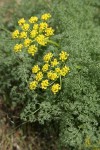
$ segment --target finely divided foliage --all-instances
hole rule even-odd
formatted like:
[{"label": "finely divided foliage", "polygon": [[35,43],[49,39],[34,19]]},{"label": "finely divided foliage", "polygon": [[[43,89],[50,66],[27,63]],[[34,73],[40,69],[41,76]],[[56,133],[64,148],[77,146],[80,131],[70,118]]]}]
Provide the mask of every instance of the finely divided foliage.
[{"label": "finely divided foliage", "polygon": [[[49,122],[49,126],[52,120],[59,129],[59,142],[61,147],[58,148],[62,150],[62,147],[66,147],[66,149],[75,150],[82,149],[80,150],[93,149],[99,147],[100,135],[100,33],[100,22],[99,18],[100,4],[100,0],[74,0],[54,1],[50,0],[47,5],[43,5],[47,2],[42,0],[37,1],[32,8],[33,1],[31,0],[26,5],[26,1],[22,2],[16,13],[14,13],[14,18],[20,18],[14,21],[17,24],[12,33],[13,41],[8,34],[2,30],[0,40],[0,78],[0,92],[4,97],[5,102],[9,106],[15,107],[20,106],[20,118],[25,121],[33,122],[37,121],[42,124]],[[47,11],[51,13],[44,14]]]}]

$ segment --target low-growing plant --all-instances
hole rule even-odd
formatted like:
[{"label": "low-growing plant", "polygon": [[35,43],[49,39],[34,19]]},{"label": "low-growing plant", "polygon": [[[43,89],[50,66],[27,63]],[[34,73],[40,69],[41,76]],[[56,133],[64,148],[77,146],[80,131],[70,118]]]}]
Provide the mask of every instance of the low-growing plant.
[{"label": "low-growing plant", "polygon": [[[50,1],[44,6],[44,1],[40,4],[40,0],[37,2],[36,9],[39,5],[39,10],[34,9],[35,19],[29,17],[33,16],[33,11],[30,7],[32,3],[30,0],[29,4],[30,11],[26,13],[26,9],[28,6],[27,2],[27,6],[22,4],[20,5],[18,13],[14,13],[14,17],[21,18],[25,15],[25,19],[20,20],[19,23],[20,27],[17,25],[14,26],[13,31],[13,38],[17,38],[12,40],[9,33],[4,31],[1,32],[1,37],[0,45],[1,49],[0,54],[0,92],[4,97],[5,103],[12,107],[20,107],[20,111],[18,114],[22,120],[30,122],[35,122],[37,121],[42,124],[53,121],[57,123],[57,127],[59,130],[59,150],[63,147],[75,150],[80,149],[86,149],[86,147],[84,148],[84,142],[86,139],[86,137],[90,137],[92,143],[96,143],[100,138],[100,91],[100,49],[100,40],[99,42],[100,35],[99,33],[100,29],[100,25],[98,20],[97,22],[100,3],[99,0],[96,1],[92,0],[82,0],[84,1],[77,0],[67,1],[69,0],[61,1]],[[42,14],[48,10],[52,17],[50,20],[43,21],[40,14]],[[37,22],[39,26],[38,31],[34,31],[33,26],[34,24],[29,21],[28,22],[28,18],[37,20],[35,23]],[[44,29],[41,32],[42,36],[40,36],[39,30],[41,22],[46,22]],[[51,36],[48,36],[46,30],[49,27]],[[21,21],[25,21],[26,25],[20,24]],[[15,23],[17,22],[15,18]]]}]

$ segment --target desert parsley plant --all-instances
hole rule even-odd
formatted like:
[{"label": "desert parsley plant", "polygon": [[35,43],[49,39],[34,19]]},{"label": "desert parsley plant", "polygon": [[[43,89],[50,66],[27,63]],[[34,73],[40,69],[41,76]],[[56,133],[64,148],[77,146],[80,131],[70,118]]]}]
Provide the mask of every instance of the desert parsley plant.
[{"label": "desert parsley plant", "polygon": [[[54,29],[51,27],[48,26],[50,25],[46,22],[51,18],[51,14],[47,13],[45,13],[39,18],[35,16],[33,16],[27,21],[23,18],[18,21],[19,26],[20,28],[19,30],[15,30],[12,34],[12,37],[14,40],[15,38],[18,43],[14,45],[14,50],[17,54],[17,52],[26,51],[33,56],[39,51],[40,47],[41,46],[45,46],[48,44],[53,44],[57,46],[58,46],[58,44],[50,39],[51,36],[54,35]],[[62,81],[62,79],[68,74],[69,70],[70,70],[68,66],[66,66],[66,61],[69,55],[67,52],[59,50],[60,51],[62,51],[57,55],[55,50],[54,53],[50,52],[46,53],[43,57],[41,62],[40,63],[41,66],[38,66],[38,64],[34,65],[32,69],[33,77],[33,82],[32,80],[29,84],[29,88],[30,90],[34,90],[38,88],[45,90],[48,88],[51,89],[52,93],[55,94],[61,90],[62,86],[61,87]],[[35,62],[39,63],[36,58],[35,57]]]},{"label": "desert parsley plant", "polygon": [[[99,142],[100,136],[100,68],[100,22],[100,14],[99,16],[100,0],[70,0],[72,1],[67,0],[61,1],[62,0],[55,1],[49,0],[47,4],[45,0],[34,0],[34,6],[32,1],[23,0],[13,14],[13,18],[10,22],[4,26],[11,31],[18,30],[18,37],[22,31],[27,33],[27,37],[32,41],[28,47],[24,42],[26,38],[15,38],[12,40],[8,34],[2,30],[0,38],[0,92],[4,97],[5,103],[9,104],[8,107],[15,107],[12,109],[18,108],[18,115],[22,120],[32,122],[38,122],[43,124],[48,123],[50,128],[51,126],[50,122],[56,123],[56,129],[58,129],[59,139],[60,148],[57,148],[62,150],[63,148],[72,150],[85,149],[89,149],[84,145],[85,141],[89,144],[87,137],[91,138],[91,143],[95,144]],[[41,33],[46,39],[45,45],[41,45],[39,41],[35,39],[38,35],[34,38],[30,37],[30,32],[33,28],[32,25],[41,23],[45,22],[54,30],[52,35],[48,37],[45,32]],[[53,80],[53,75],[48,79],[47,72],[55,73],[56,68],[60,68],[61,71],[64,66],[69,67],[71,73],[67,73],[63,76],[57,72],[57,79]],[[29,29],[25,31],[22,28],[23,25],[18,25],[18,20],[24,16],[26,19],[24,24],[29,24]],[[40,15],[48,11],[51,13],[53,17],[43,20]],[[63,52],[71,55],[65,61],[61,61],[59,54]],[[48,53],[52,53],[53,55],[49,62],[44,62],[44,56],[48,54]],[[29,22],[30,19],[35,13],[37,18],[38,16],[38,21],[33,24]],[[52,86],[56,84],[61,86],[56,87],[55,94],[52,90]],[[18,51],[14,48],[16,44],[22,44]],[[36,73],[34,73],[34,67],[38,67],[40,70]],[[37,73],[42,72],[43,76],[42,80],[38,81],[41,74]],[[55,64],[50,63],[55,59],[54,63],[59,62],[56,66],[51,66]],[[28,48],[32,45],[36,45],[30,48]],[[35,81],[36,85],[31,83]],[[12,28],[10,27],[12,22]],[[26,33],[24,34],[26,37]],[[14,51],[13,53],[12,48]]]}]

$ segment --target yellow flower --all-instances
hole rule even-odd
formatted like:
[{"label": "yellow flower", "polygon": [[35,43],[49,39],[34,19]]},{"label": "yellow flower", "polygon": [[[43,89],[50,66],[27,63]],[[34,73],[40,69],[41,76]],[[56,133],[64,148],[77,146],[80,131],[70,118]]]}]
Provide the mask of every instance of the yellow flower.
[{"label": "yellow flower", "polygon": [[37,73],[40,69],[38,65],[35,65],[32,69],[32,73]]},{"label": "yellow flower", "polygon": [[24,18],[21,18],[18,22],[18,23],[20,26],[24,24],[26,22]]},{"label": "yellow flower", "polygon": [[52,75],[52,72],[50,71],[48,72],[47,73],[47,77],[50,79]]},{"label": "yellow flower", "polygon": [[49,83],[47,79],[45,81],[44,79],[41,83],[41,88],[43,89],[47,89],[47,88],[49,85]]},{"label": "yellow flower", "polygon": [[41,18],[43,20],[49,20],[47,19],[51,18],[51,14],[50,13],[46,13],[42,15]]},{"label": "yellow flower", "polygon": [[12,38],[18,38],[19,36],[19,30],[15,30],[12,34]]},{"label": "yellow flower", "polygon": [[48,63],[51,59],[53,56],[54,55],[50,52],[46,54],[46,56],[45,54],[43,58],[44,62]]},{"label": "yellow flower", "polygon": [[20,38],[27,38],[27,32],[22,31],[20,34]]},{"label": "yellow flower", "polygon": [[44,66],[43,64],[42,71],[45,72],[48,70],[49,66],[49,64],[45,64]]},{"label": "yellow flower", "polygon": [[33,38],[35,38],[38,33],[37,30],[32,30],[30,33],[30,37]]},{"label": "yellow flower", "polygon": [[69,67],[66,66],[62,68],[60,72],[61,77],[62,76],[64,76],[70,71]]},{"label": "yellow flower", "polygon": [[16,44],[14,47],[14,51],[17,52],[21,51],[23,46],[22,44]]},{"label": "yellow flower", "polygon": [[34,24],[33,27],[34,30],[38,30],[39,25],[38,24]]},{"label": "yellow flower", "polygon": [[38,43],[39,44],[43,46],[45,46],[47,43],[48,38],[46,38],[43,34],[39,34],[41,35],[38,35],[35,39]]},{"label": "yellow flower", "polygon": [[23,24],[22,28],[24,31],[28,31],[30,26],[27,22],[26,24]]},{"label": "yellow flower", "polygon": [[60,55],[59,53],[60,59],[63,63],[65,60],[67,60],[68,56],[70,55],[66,53],[68,52],[61,51]]},{"label": "yellow flower", "polygon": [[58,77],[57,73],[52,73],[50,80],[51,79],[52,80],[56,80]]},{"label": "yellow flower", "polygon": [[58,78],[58,77],[57,73],[51,71],[50,70],[47,74],[48,79],[55,80]]},{"label": "yellow flower", "polygon": [[32,41],[31,39],[27,38],[26,40],[25,38],[24,45],[26,47],[28,47]]},{"label": "yellow flower", "polygon": [[54,29],[53,31],[52,27],[47,28],[45,30],[45,34],[46,36],[50,36],[54,35]]},{"label": "yellow flower", "polygon": [[58,59],[53,59],[55,60],[51,61],[51,66],[53,66],[53,67],[58,65],[60,63],[56,60]]},{"label": "yellow flower", "polygon": [[40,27],[39,28],[40,32],[47,28],[48,26],[49,25],[45,22],[41,22],[43,23],[40,23]]},{"label": "yellow flower", "polygon": [[55,67],[55,72],[59,75],[61,75],[61,70],[58,66],[56,69]]},{"label": "yellow flower", "polygon": [[61,86],[59,84],[55,84],[51,87],[51,91],[55,94],[61,89]]},{"label": "yellow flower", "polygon": [[37,73],[36,77],[35,77],[37,81],[41,81],[43,77],[43,73],[41,71]]},{"label": "yellow flower", "polygon": [[34,16],[35,17],[31,17],[29,20],[30,23],[34,23],[38,21],[38,18]]},{"label": "yellow flower", "polygon": [[32,55],[33,57],[34,55],[38,50],[38,49],[35,45],[31,45],[28,49],[28,53]]},{"label": "yellow flower", "polygon": [[87,136],[85,140],[85,146],[87,147],[91,145],[91,142],[89,137]]},{"label": "yellow flower", "polygon": [[30,82],[29,86],[30,90],[35,90],[38,84],[38,82],[37,81],[34,81]]}]

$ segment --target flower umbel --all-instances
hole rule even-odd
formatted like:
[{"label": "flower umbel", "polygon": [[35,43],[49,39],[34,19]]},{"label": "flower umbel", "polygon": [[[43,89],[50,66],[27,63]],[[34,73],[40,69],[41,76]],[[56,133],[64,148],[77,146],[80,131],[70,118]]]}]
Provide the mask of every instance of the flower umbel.
[{"label": "flower umbel", "polygon": [[41,83],[41,88],[43,89],[47,89],[47,88],[49,85],[49,83],[47,79],[45,81],[44,79]]},{"label": "flower umbel", "polygon": [[59,58],[62,62],[66,61],[69,55],[70,54],[66,54],[68,53],[64,51],[61,51],[60,55],[59,53],[60,58]]},{"label": "flower umbel", "polygon": [[51,26],[50,28],[46,28],[45,33],[46,36],[50,36],[54,35],[54,28],[53,30]]},{"label": "flower umbel", "polygon": [[28,31],[30,26],[27,22],[26,24],[23,24],[22,28],[24,31]]},{"label": "flower umbel", "polygon": [[38,17],[34,16],[36,17],[31,17],[29,20],[30,23],[34,23],[38,21]]},{"label": "flower umbel", "polygon": [[34,81],[30,82],[29,86],[30,90],[35,90],[38,84],[38,82],[37,81]]},{"label": "flower umbel", "polygon": [[[25,46],[25,48],[32,45],[36,45],[38,47],[42,46],[46,46],[48,42],[49,43],[53,44],[56,43],[51,41],[53,40],[50,40],[50,37],[54,34],[54,30],[51,26],[50,28],[49,25],[47,22],[48,19],[52,17],[51,16],[49,13],[46,13],[41,16],[41,19],[36,16],[31,16],[29,20],[24,20],[26,19],[22,18],[18,21],[19,27],[19,29],[14,31],[12,34],[12,38],[15,39],[17,39],[18,43],[22,44],[23,46],[23,51]],[[31,53],[33,57],[34,55],[34,54],[32,50],[28,50],[28,52],[30,55]]]},{"label": "flower umbel", "polygon": [[23,46],[22,44],[16,44],[14,47],[14,51],[17,52],[21,51]]},{"label": "flower umbel", "polygon": [[38,50],[38,49],[35,45],[31,45],[28,49],[28,53],[32,55],[33,57],[35,54]]},{"label": "flower umbel", "polygon": [[43,64],[42,71],[44,72],[48,71],[49,67],[49,64],[45,64],[44,66]]},{"label": "flower umbel", "polygon": [[49,20],[47,19],[51,18],[51,14],[50,13],[46,13],[42,15],[41,18],[43,20]]},{"label": "flower umbel", "polygon": [[51,61],[51,66],[53,66],[53,67],[58,65],[60,63],[56,60],[58,59],[53,59],[55,60]]},{"label": "flower umbel", "polygon": [[[36,65],[32,68],[32,73],[37,73],[34,77],[33,76],[34,80],[38,82],[38,84],[37,88],[40,87],[38,88],[45,89],[49,89],[47,88],[51,89],[51,91],[55,94],[61,90],[62,81],[64,77],[68,74],[70,70],[68,66],[65,65],[65,62],[58,60],[57,61],[58,56],[55,57],[53,54],[54,53],[49,52],[43,56],[43,61],[44,61],[42,66],[38,67],[40,66]],[[61,52],[60,54],[62,54]],[[45,65],[44,63],[45,61]],[[41,84],[40,82],[41,80]],[[64,54],[64,51],[63,52]]]},{"label": "flower umbel", "polygon": [[46,56],[45,54],[43,58],[44,62],[48,63],[51,59],[53,56],[54,55],[50,52],[46,54]]},{"label": "flower umbel", "polygon": [[32,30],[30,33],[30,37],[33,38],[35,38],[38,33],[38,31],[36,30]]},{"label": "flower umbel", "polygon": [[41,71],[39,72],[38,72],[35,78],[37,81],[41,81],[43,77],[43,73]]},{"label": "flower umbel", "polygon": [[57,73],[51,71],[50,70],[47,74],[48,79],[55,80],[58,78],[58,77]]},{"label": "flower umbel", "polygon": [[26,21],[25,20],[24,18],[23,18],[18,21],[19,26],[23,25]]},{"label": "flower umbel", "polygon": [[69,67],[65,66],[61,69],[60,74],[61,76],[65,76],[70,70]]},{"label": "flower umbel", "polygon": [[61,86],[58,84],[53,84],[52,88],[51,86],[51,90],[55,95],[60,89],[61,91]]},{"label": "flower umbel", "polygon": [[15,30],[12,34],[12,38],[18,38],[19,36],[19,30]]},{"label": "flower umbel", "polygon": [[22,31],[20,34],[19,38],[24,39],[22,38],[27,38],[27,32]]},{"label": "flower umbel", "polygon": [[32,69],[32,73],[37,73],[40,69],[38,65],[35,65]]},{"label": "flower umbel", "polygon": [[27,38],[26,40],[25,38],[24,45],[26,47],[28,47],[32,41],[31,39]]},{"label": "flower umbel", "polygon": [[46,22],[41,22],[40,25],[39,30],[40,28],[40,32],[44,30],[45,29],[47,29],[48,25]]},{"label": "flower umbel", "polygon": [[45,46],[47,43],[48,38],[46,37],[42,34],[41,34],[39,35],[34,39],[39,43],[37,44],[39,44],[43,46]]}]

